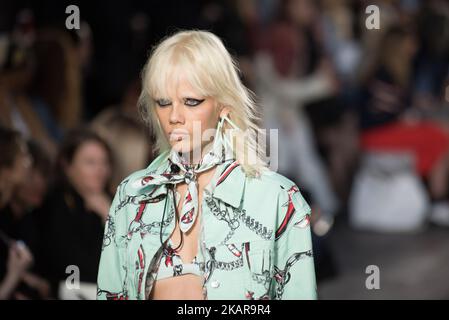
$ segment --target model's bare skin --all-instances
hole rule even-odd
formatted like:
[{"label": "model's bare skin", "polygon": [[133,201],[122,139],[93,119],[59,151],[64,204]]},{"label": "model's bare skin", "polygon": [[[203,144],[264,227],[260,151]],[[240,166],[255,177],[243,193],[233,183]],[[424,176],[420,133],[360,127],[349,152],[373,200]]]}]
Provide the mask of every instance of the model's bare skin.
[{"label": "model's bare skin", "polygon": [[[228,107],[220,106],[214,98],[203,96],[196,91],[187,80],[182,72],[177,79],[176,86],[169,87],[173,90],[154,98],[157,104],[155,110],[160,126],[173,150],[188,156],[188,161],[192,164],[198,164],[210,146],[211,141],[203,138],[205,130],[217,128],[220,115],[226,114],[230,111]],[[149,299],[203,299],[202,279],[199,275],[188,274],[154,281]],[[203,191],[205,186],[209,184],[216,170],[216,166],[208,170],[197,174],[198,190],[198,210],[196,219],[190,230],[184,235],[183,244],[178,250],[180,257],[184,263],[191,263],[197,253],[201,223]],[[178,212],[182,212],[182,203],[187,190],[187,183],[178,183],[175,190],[180,193],[181,199],[178,206]],[[181,240],[178,221],[177,221],[171,237],[172,242],[176,249]],[[195,137],[194,125],[199,125],[202,137]],[[179,134],[179,130],[183,131],[185,135]]]},{"label": "model's bare skin", "polygon": [[[193,274],[184,275],[157,280],[154,282],[152,291],[150,295],[150,299],[155,300],[203,300],[202,282],[202,278]],[[183,245],[178,251],[183,263],[190,263],[198,253],[197,251],[200,232],[200,221],[202,212],[201,207],[204,187],[207,186],[215,173],[216,167],[214,167],[209,170],[198,174],[199,208],[198,215],[192,227],[184,236]],[[178,207],[178,212],[182,211],[182,200],[187,190],[187,183],[181,183],[177,185],[176,190],[180,193],[181,197]],[[171,236],[171,240],[176,249],[181,240],[178,222],[176,221],[175,229]]]}]

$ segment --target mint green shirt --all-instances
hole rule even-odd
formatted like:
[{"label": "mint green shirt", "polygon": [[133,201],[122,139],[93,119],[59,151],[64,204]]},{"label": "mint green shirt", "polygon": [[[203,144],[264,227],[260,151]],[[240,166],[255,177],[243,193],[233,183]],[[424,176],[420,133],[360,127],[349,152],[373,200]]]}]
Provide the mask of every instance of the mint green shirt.
[{"label": "mint green shirt", "polygon": [[[316,299],[316,284],[310,228],[310,208],[293,182],[285,177],[272,171],[263,172],[258,178],[247,177],[237,161],[230,160],[218,165],[214,176],[203,192],[200,215],[196,223],[201,223],[197,257],[201,257],[201,269],[204,299],[242,300],[251,299]],[[148,299],[162,258],[162,242],[166,241],[175,230],[175,213],[174,200],[165,185],[159,186],[150,185],[140,191],[132,187],[133,182],[149,174],[169,172],[168,151],[158,156],[146,169],[133,173],[118,186],[106,223],[98,275],[97,299]],[[181,200],[176,192],[176,204]]]}]

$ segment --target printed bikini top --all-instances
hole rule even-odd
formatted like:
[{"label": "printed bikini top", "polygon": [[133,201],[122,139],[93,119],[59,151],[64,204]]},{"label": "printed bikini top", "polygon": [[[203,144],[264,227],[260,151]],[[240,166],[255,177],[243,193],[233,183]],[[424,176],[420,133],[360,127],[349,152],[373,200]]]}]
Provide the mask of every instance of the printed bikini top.
[{"label": "printed bikini top", "polygon": [[[169,238],[167,242],[167,247],[163,249],[162,256],[160,263],[157,270],[156,276],[156,280],[160,280],[165,278],[178,276],[186,274],[193,274],[201,276],[201,270],[205,269],[203,260],[199,254],[201,254],[201,250],[190,263],[184,263],[178,253],[174,248],[170,238]],[[215,186],[221,173],[217,169],[208,186],[204,188],[211,194],[215,188]],[[179,205],[180,197],[177,191],[176,194],[176,205]]]},{"label": "printed bikini top", "polygon": [[175,250],[170,238],[167,243],[167,247],[163,249],[162,256],[157,272],[156,276],[156,280],[159,280],[171,277],[174,277],[186,274],[194,274],[199,276],[203,275],[201,270],[204,270],[204,263],[199,259],[199,255],[195,256],[193,260],[189,263],[184,263],[178,253],[178,250]]}]

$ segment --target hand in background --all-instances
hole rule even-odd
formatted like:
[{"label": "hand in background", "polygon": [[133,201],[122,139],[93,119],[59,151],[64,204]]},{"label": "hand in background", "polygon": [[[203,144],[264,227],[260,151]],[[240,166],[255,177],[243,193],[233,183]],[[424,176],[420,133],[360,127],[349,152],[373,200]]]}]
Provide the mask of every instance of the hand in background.
[{"label": "hand in background", "polygon": [[90,194],[85,196],[84,198],[86,205],[86,207],[90,210],[91,210],[101,217],[103,221],[106,221],[106,219],[108,215],[111,202],[110,198],[104,193],[98,193],[94,194]]},{"label": "hand in background", "polygon": [[45,299],[46,299],[50,298],[51,294],[50,284],[44,279],[35,274],[34,274],[30,272],[25,272],[22,278],[23,281],[29,286],[39,292],[39,294],[40,298]]},{"label": "hand in background", "polygon": [[[0,284],[0,300],[9,299],[16,289],[22,277],[28,268],[32,265],[33,261],[33,257],[31,253],[23,242],[19,241],[13,241],[9,249],[9,254],[7,264],[7,271],[6,275]],[[21,296],[19,296],[15,295],[15,298],[25,298]]]},{"label": "hand in background", "polygon": [[9,254],[7,266],[9,272],[16,275],[20,278],[33,263],[33,257],[31,253],[24,243],[20,241],[16,241],[18,242],[13,243],[9,250]]},{"label": "hand in background", "polygon": [[323,75],[327,80],[329,85],[330,91],[334,94],[338,93],[341,89],[342,85],[339,80],[334,66],[333,66],[332,62],[327,59],[322,59],[319,64],[317,72]]}]

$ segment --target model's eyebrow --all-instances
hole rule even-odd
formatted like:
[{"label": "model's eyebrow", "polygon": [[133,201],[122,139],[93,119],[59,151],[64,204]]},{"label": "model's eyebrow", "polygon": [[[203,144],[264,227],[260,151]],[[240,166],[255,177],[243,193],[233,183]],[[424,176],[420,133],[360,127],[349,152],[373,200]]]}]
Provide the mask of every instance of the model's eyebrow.
[{"label": "model's eyebrow", "polygon": [[[193,95],[183,95],[181,98],[181,100],[193,99],[196,100],[204,100],[207,98],[196,95],[191,94]],[[159,101],[171,101],[171,99],[170,98],[158,97],[159,98],[154,98],[154,101],[158,102]]]},{"label": "model's eyebrow", "polygon": [[184,95],[183,94],[182,99],[193,99],[200,100],[204,99],[204,98],[198,95],[197,95],[191,94],[193,95]]}]

